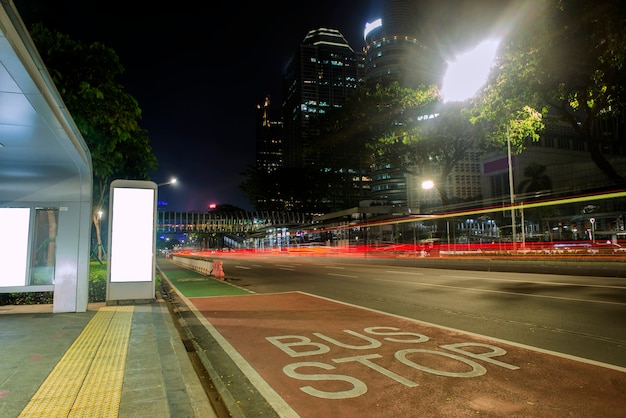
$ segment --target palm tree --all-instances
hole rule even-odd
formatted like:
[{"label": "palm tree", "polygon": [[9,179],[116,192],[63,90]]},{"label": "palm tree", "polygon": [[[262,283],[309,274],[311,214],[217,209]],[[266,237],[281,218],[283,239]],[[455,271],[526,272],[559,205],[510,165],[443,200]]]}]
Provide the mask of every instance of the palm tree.
[{"label": "palm tree", "polygon": [[533,162],[524,168],[524,175],[525,179],[519,185],[520,189],[527,194],[550,190],[552,187],[552,182],[550,177],[546,173],[546,166]]}]

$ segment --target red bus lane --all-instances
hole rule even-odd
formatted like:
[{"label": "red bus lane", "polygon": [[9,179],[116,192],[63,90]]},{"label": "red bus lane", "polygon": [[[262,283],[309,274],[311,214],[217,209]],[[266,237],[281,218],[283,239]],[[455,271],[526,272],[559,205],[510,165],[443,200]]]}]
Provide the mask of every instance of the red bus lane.
[{"label": "red bus lane", "polygon": [[452,416],[458,417],[473,416],[563,417],[568,416],[603,417],[624,417],[626,409],[626,369],[594,363],[454,330],[330,300],[299,292],[273,294],[260,294],[188,299],[222,337],[297,415],[304,417],[339,416],[343,417]]}]

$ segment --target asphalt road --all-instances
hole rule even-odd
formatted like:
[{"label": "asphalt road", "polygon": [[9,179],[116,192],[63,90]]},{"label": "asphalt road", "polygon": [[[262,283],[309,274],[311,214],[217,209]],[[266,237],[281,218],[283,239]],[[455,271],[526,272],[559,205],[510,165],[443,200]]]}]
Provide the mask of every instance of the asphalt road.
[{"label": "asphalt road", "polygon": [[[229,282],[260,294],[295,291],[300,291],[342,302],[450,328],[622,367],[626,366],[626,278],[589,275],[532,273],[480,270],[412,267],[384,260],[343,259],[327,257],[263,256],[243,256],[225,254],[220,256]],[[562,267],[561,271],[571,271]]]}]

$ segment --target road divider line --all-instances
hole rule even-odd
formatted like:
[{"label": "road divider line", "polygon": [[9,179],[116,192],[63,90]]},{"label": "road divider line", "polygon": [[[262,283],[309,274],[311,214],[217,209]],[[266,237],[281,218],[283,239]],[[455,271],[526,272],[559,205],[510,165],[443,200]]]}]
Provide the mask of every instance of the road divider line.
[{"label": "road divider line", "polygon": [[421,276],[425,275],[423,273],[419,273],[403,271],[385,271],[385,273],[396,274],[403,274],[410,275]]},{"label": "road divider line", "polygon": [[518,283],[529,283],[550,286],[565,286],[588,287],[600,288],[621,289],[626,289],[626,286],[601,285],[591,284],[572,283],[558,282],[544,282],[540,281],[518,280],[512,279],[494,278],[480,277],[470,276],[448,275],[441,275],[440,277],[463,279],[479,280],[484,281],[486,280],[491,281],[498,281]]},{"label": "road divider line", "polygon": [[392,280],[386,279],[374,279],[378,281],[385,281],[389,282],[411,284],[419,286],[447,288],[476,292],[492,293],[516,295],[541,298],[561,300],[582,302],[593,303],[597,303],[613,305],[626,306],[626,303],[622,302],[600,301],[589,300],[577,298],[570,298],[545,295],[541,295],[519,292],[514,292],[494,290],[469,288],[465,287],[417,282]]}]

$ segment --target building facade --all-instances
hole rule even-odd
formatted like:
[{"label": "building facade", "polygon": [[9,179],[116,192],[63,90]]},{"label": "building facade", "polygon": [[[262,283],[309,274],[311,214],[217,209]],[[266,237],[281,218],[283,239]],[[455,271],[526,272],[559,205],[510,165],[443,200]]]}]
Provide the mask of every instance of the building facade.
[{"label": "building facade", "polygon": [[324,164],[314,155],[307,152],[309,145],[313,143],[320,133],[314,122],[318,116],[342,105],[349,96],[363,83],[364,65],[364,54],[354,50],[338,30],[324,28],[309,31],[288,65],[284,78],[284,99],[282,113],[284,125],[285,151],[285,166],[290,167],[300,167]]},{"label": "building facade", "polygon": [[256,168],[266,173],[271,173],[284,166],[283,127],[283,123],[282,118],[272,115],[272,111],[270,97],[267,95],[263,103],[257,106],[256,141]]}]

